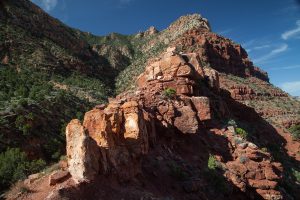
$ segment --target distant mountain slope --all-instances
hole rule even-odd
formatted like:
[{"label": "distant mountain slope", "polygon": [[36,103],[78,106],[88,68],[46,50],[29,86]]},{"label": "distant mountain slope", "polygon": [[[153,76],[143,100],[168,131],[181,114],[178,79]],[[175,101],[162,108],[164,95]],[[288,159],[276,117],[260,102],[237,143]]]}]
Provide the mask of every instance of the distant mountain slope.
[{"label": "distant mountain slope", "polygon": [[96,104],[105,102],[109,96],[113,95],[113,82],[116,72],[110,65],[107,59],[93,51],[88,42],[81,38],[77,30],[70,28],[47,14],[29,0],[5,0],[0,2],[0,153],[4,152],[9,148],[19,148],[27,154],[28,158],[32,159],[41,158],[48,162],[57,161],[65,151],[65,143],[64,130],[66,122],[75,117],[82,117],[82,113]]},{"label": "distant mountain slope", "polygon": [[0,28],[1,40],[1,59],[7,58],[6,64],[15,64],[19,67],[28,67],[45,70],[51,72],[55,72],[64,73],[72,71],[79,71],[89,75],[109,75],[111,74],[109,66],[106,60],[94,52],[89,44],[78,36],[75,30],[68,27],[56,19],[53,18],[36,6],[27,0],[3,0],[1,8],[1,24]]}]

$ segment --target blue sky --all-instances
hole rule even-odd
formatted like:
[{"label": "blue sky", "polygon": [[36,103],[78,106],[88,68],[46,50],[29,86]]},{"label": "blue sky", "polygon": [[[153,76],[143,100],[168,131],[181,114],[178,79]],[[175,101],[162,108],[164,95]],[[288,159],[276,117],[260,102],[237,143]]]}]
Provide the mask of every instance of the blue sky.
[{"label": "blue sky", "polygon": [[32,0],[50,14],[72,27],[98,35],[104,35],[112,32],[116,32],[126,34],[131,34],[146,29],[152,25],[161,30],[165,28],[172,22],[182,15],[194,13],[199,13],[210,21],[213,31],[221,34],[241,44],[248,52],[250,57],[255,64],[268,72],[272,83],[295,96],[300,96],[300,0],[243,0],[243,1],[231,0],[122,0]]}]

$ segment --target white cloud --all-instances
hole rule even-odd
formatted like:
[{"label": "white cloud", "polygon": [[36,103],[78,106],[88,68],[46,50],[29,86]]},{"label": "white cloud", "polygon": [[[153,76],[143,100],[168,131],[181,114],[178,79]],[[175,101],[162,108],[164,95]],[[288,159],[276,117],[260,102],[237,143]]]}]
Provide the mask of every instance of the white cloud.
[{"label": "white cloud", "polygon": [[271,45],[265,44],[267,45],[254,46],[253,48],[249,48],[245,50],[249,53],[254,51],[258,51],[264,49],[271,48]]},{"label": "white cloud", "polygon": [[300,34],[300,21],[299,19],[296,23],[297,27],[293,29],[289,30],[285,32],[281,35],[282,39],[287,40],[293,38],[299,38]]},{"label": "white cloud", "polygon": [[286,82],[281,85],[281,88],[287,92],[293,95],[295,95],[299,93],[300,91],[300,81],[296,81],[292,82]]},{"label": "white cloud", "polygon": [[277,47],[277,48],[272,50],[272,51],[265,55],[264,55],[261,57],[253,60],[253,62],[257,64],[261,64],[265,62],[279,54],[284,52],[288,50],[288,45],[286,44],[282,44],[281,46]]},{"label": "white cloud", "polygon": [[254,45],[257,41],[256,39],[252,39],[252,40],[242,43],[243,48],[247,48]]},{"label": "white cloud", "polygon": [[225,35],[230,33],[234,30],[232,29],[227,29],[223,30],[216,32],[220,35]]},{"label": "white cloud", "polygon": [[262,46],[257,46],[253,47],[253,50],[259,50],[268,48],[272,47],[269,45],[260,45]]},{"label": "white cloud", "polygon": [[268,38],[260,38],[258,39],[253,39],[242,43],[242,47],[246,49],[247,51],[248,52],[253,51],[260,50],[268,48],[271,48],[273,46]]},{"label": "white cloud", "polygon": [[269,70],[284,70],[295,69],[299,69],[300,67],[300,65],[290,65],[292,66],[288,66],[280,67],[272,68]]},{"label": "white cloud", "polygon": [[55,9],[58,3],[58,0],[31,0],[35,3],[39,5],[44,9],[47,11],[50,11],[54,9],[54,7]]}]

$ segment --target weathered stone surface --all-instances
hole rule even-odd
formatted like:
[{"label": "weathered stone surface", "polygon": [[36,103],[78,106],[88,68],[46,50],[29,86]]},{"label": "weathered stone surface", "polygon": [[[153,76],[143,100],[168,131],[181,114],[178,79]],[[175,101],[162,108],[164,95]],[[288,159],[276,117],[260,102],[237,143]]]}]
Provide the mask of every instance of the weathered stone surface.
[{"label": "weathered stone surface", "polygon": [[58,171],[53,172],[49,177],[49,185],[51,186],[55,185],[64,181],[68,178],[69,178],[70,174],[69,171],[58,170]]},{"label": "weathered stone surface", "polygon": [[96,144],[96,142],[91,139],[85,132],[84,128],[81,124],[79,120],[72,120],[68,125],[66,129],[67,154],[69,169],[70,174],[71,174],[73,179],[77,182],[89,181],[94,179],[99,172],[99,150]]},{"label": "weathered stone surface", "polygon": [[278,184],[278,183],[274,181],[264,180],[255,180],[249,179],[248,182],[249,180],[249,185],[252,187],[265,190],[271,189],[275,189]]},{"label": "weathered stone surface", "polygon": [[280,192],[275,190],[267,190],[257,189],[256,192],[260,195],[261,195],[262,198],[266,200],[283,200],[284,198]]},{"label": "weathered stone surface", "polygon": [[199,118],[200,121],[210,120],[211,118],[211,112],[209,98],[205,97],[192,97],[191,99],[195,108],[196,109],[198,113],[197,114]]},{"label": "weathered stone surface", "polygon": [[207,77],[209,85],[212,88],[218,90],[220,89],[219,76],[218,72],[216,70],[209,68],[204,68],[204,73],[206,78]]},{"label": "weathered stone surface", "polygon": [[131,144],[135,144],[136,143],[140,144],[140,150],[142,154],[148,153],[149,147],[149,141],[148,137],[149,137],[148,131],[147,129],[143,111],[140,109],[138,103],[135,101],[131,101],[133,102],[128,102],[124,103],[122,107],[124,112],[125,123],[124,128],[125,126],[124,138],[128,140]]},{"label": "weathered stone surface", "polygon": [[266,164],[266,166],[264,170],[266,179],[269,180],[278,180],[281,178],[274,172],[274,168],[272,164]]},{"label": "weathered stone surface", "polygon": [[197,132],[198,128],[198,122],[196,117],[196,113],[194,112],[190,106],[185,106],[177,108],[177,110],[179,113],[179,115],[177,115],[174,122],[174,126],[180,131],[185,134],[188,133],[192,134]]},{"label": "weathered stone surface", "polygon": [[191,67],[187,65],[182,65],[184,66],[180,66],[177,72],[177,76],[180,77],[188,77],[192,75],[193,73]]},{"label": "weathered stone surface", "polygon": [[178,39],[176,42],[177,46],[179,46],[192,52],[196,52],[193,49],[197,47],[197,52],[200,52],[202,63],[209,63],[212,68],[220,72],[227,73],[242,77],[246,77],[253,76],[265,81],[269,80],[267,73],[256,67],[253,64],[249,59],[247,54],[245,50],[239,45],[234,43],[230,40],[211,32],[207,31],[193,29],[185,33],[183,37]]},{"label": "weathered stone surface", "polygon": [[114,145],[113,134],[109,134],[113,132],[111,123],[110,118],[113,117],[113,113],[108,112],[105,110],[94,109],[86,113],[84,119],[83,126],[87,129],[88,133],[88,135],[96,141],[99,147],[107,148],[115,146]]},{"label": "weathered stone surface", "polygon": [[148,30],[144,32],[144,36],[150,36],[155,34],[159,32],[154,26],[151,26]]},{"label": "weathered stone surface", "polygon": [[[247,141],[242,142],[247,144],[247,148],[239,148],[238,144],[233,150],[234,160],[226,163],[227,172],[226,170],[225,175],[235,185],[243,191],[247,192],[247,188],[251,187],[255,189],[264,199],[272,199],[273,197],[276,199],[282,199],[283,197],[280,191],[277,191],[278,180],[280,179],[280,174],[282,174],[283,170],[280,164],[271,161],[271,156],[268,154],[259,150],[257,146],[252,143]],[[228,130],[226,133],[227,137],[230,142],[234,142],[236,138],[236,134]]]}]

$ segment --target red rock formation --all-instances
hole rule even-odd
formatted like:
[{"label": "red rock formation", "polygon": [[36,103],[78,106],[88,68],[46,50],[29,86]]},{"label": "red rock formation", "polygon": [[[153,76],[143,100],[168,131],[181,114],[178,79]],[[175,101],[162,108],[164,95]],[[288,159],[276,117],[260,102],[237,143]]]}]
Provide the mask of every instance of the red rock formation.
[{"label": "red rock formation", "polygon": [[[77,182],[83,180],[87,181],[96,179],[100,174],[115,175],[121,180],[130,180],[142,171],[140,161],[143,155],[150,154],[150,144],[155,145],[156,131],[175,132],[181,134],[196,134],[204,122],[212,118],[209,98],[202,96],[198,83],[202,81],[208,81],[208,86],[218,92],[219,88],[218,73],[212,69],[202,67],[196,54],[188,54],[182,55],[173,53],[175,49],[170,48],[166,53],[149,65],[137,80],[138,88],[133,92],[127,92],[120,95],[115,99],[110,99],[108,105],[101,105],[85,114],[83,126],[76,120],[71,122],[67,128],[67,138],[69,170],[73,178]],[[225,171],[225,177],[241,190],[245,192],[252,188],[265,199],[282,199],[282,195],[277,189],[278,181],[281,177],[282,169],[281,164],[272,162],[270,154],[259,150],[257,146],[237,136],[234,131],[226,131],[225,133],[232,149],[233,160],[218,159],[223,163]],[[234,95],[252,95],[253,91],[248,88],[233,87]],[[169,96],[163,93],[169,88],[176,89],[176,94]],[[90,146],[89,138],[97,143],[97,150]],[[100,166],[90,163],[99,161]]]},{"label": "red rock formation", "polygon": [[[136,175],[139,170],[139,158],[144,154],[149,153],[149,144],[154,143],[156,130],[155,125],[158,123],[165,127],[176,130],[185,134],[193,134],[197,132],[199,128],[199,122],[211,119],[209,99],[206,97],[188,97],[200,93],[195,81],[199,81],[207,75],[212,83],[211,87],[217,87],[217,73],[210,69],[208,75],[205,72],[197,61],[197,55],[186,55],[195,63],[196,67],[186,61],[183,56],[174,54],[174,49],[168,49],[170,50],[157,61],[149,65],[137,81],[139,88],[136,92],[137,95],[126,93],[120,95],[115,99],[110,99],[110,103],[106,106],[98,106],[85,114],[83,125],[77,120],[71,122],[67,128],[67,149],[69,166],[69,170],[73,178],[78,182],[86,180],[93,180],[99,174],[106,174],[110,173],[115,174],[122,179],[127,179]],[[176,97],[164,97],[164,91],[169,88],[176,88]],[[89,138],[97,143],[98,150],[95,149]],[[198,69],[201,73],[195,73]],[[96,165],[100,161],[100,166]]]},{"label": "red rock formation", "polygon": [[267,73],[263,71],[259,68],[254,66],[250,60],[245,50],[239,45],[230,40],[211,32],[207,29],[193,29],[184,34],[182,37],[175,42],[176,46],[180,47],[184,52],[197,52],[201,56],[202,62],[210,65],[211,67],[219,72],[229,73],[237,76],[244,77],[248,77],[253,76],[265,81],[269,81]]},{"label": "red rock formation", "polygon": [[248,187],[254,188],[258,194],[262,196],[265,199],[283,199],[282,194],[277,189],[278,181],[281,177],[283,170],[282,165],[279,163],[273,162],[270,154],[261,150],[254,144],[243,139],[230,130],[234,130],[235,129],[229,128],[230,129],[222,134],[226,135],[233,148],[233,160],[225,163],[226,173],[225,171],[225,176],[230,180],[238,187],[243,191],[246,192]]}]

